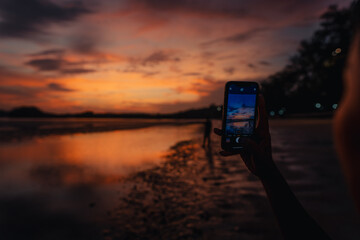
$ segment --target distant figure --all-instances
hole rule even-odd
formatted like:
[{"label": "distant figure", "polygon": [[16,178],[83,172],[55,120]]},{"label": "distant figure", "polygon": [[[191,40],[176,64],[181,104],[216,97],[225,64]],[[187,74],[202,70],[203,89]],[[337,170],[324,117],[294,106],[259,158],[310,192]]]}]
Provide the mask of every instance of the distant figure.
[{"label": "distant figure", "polygon": [[210,173],[212,175],[214,175],[214,162],[212,148],[211,144],[210,143],[206,149],[205,148],[206,159],[207,157]]},{"label": "distant figure", "polygon": [[204,134],[203,145],[202,145],[204,149],[205,145],[205,144],[207,140],[207,146],[209,146],[211,142],[211,138],[210,136],[212,135],[210,135],[212,128],[212,124],[210,119],[208,118],[207,118],[205,123],[204,130]]}]

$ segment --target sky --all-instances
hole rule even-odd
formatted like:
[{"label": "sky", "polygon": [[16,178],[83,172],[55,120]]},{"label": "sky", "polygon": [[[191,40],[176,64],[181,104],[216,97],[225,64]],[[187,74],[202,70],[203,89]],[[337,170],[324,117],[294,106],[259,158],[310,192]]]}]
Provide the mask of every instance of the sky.
[{"label": "sky", "polygon": [[319,18],[329,5],[335,4],[341,7],[347,7],[352,0],[170,0],[0,0],[0,109],[8,110],[20,106],[36,106],[45,111],[57,113],[90,111],[99,112],[128,112],[169,113],[222,103],[225,81],[262,81],[268,76],[282,69],[291,55],[295,53],[300,41],[309,37],[318,28]]}]

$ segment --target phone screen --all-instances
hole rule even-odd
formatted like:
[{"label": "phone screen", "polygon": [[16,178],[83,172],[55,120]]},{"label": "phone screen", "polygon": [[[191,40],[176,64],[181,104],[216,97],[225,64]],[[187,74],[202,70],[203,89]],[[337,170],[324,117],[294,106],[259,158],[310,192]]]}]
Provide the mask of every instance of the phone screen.
[{"label": "phone screen", "polygon": [[224,111],[223,128],[224,130],[225,144],[232,149],[241,148],[238,143],[241,136],[251,136],[254,132],[256,120],[257,95],[258,93],[258,84],[253,82],[229,82],[226,86],[225,96]]}]

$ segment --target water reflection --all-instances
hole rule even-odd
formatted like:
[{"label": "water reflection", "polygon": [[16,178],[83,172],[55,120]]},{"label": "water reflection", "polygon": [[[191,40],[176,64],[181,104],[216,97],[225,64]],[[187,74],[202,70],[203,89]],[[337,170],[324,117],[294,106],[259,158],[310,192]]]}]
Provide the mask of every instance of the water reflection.
[{"label": "water reflection", "polygon": [[27,162],[38,163],[42,162],[50,164],[57,162],[65,163],[75,165],[84,165],[107,173],[126,174],[132,171],[150,164],[159,163],[163,154],[169,147],[179,141],[191,138],[198,134],[199,126],[195,124],[184,127],[168,126],[162,126],[139,129],[115,131],[111,132],[84,134],[76,134],[61,136],[53,136],[42,138],[36,138],[21,142],[3,143],[0,147],[1,166],[6,162],[13,164]]},{"label": "water reflection", "polygon": [[16,142],[0,142],[0,225],[5,227],[0,229],[0,236],[11,239],[101,239],[102,224],[108,209],[114,208],[117,200],[118,180],[136,171],[143,170],[151,167],[163,161],[163,156],[171,146],[182,140],[201,138],[201,126],[197,124],[184,126],[158,126],[139,129],[123,130],[110,132],[39,137]]}]

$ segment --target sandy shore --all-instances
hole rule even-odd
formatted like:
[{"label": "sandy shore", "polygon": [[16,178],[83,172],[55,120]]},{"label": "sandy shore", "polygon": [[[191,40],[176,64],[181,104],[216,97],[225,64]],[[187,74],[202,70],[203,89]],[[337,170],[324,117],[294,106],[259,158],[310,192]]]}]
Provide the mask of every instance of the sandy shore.
[{"label": "sandy shore", "polygon": [[[108,214],[109,228],[104,230],[104,236],[108,239],[280,239],[280,234],[261,185],[257,178],[250,174],[238,157],[222,158],[211,146],[205,149],[201,148],[200,144],[195,141],[183,141],[172,147],[167,157],[167,161],[161,166],[137,173],[121,181],[121,187],[119,191],[119,206]],[[218,145],[218,139],[211,144]]]},{"label": "sandy shore", "polygon": [[[242,162],[239,156],[223,157],[218,154],[220,144],[218,138],[213,137],[211,146],[205,149],[201,148],[200,141],[184,141],[173,146],[167,157],[167,161],[161,166],[134,174],[127,178],[122,180],[119,192],[119,204],[115,210],[108,212],[109,227],[104,230],[104,236],[108,239],[249,239],[281,239],[281,235],[273,214],[261,184],[258,179],[249,173]],[[276,121],[271,123],[274,159],[295,193],[306,209],[333,239],[358,239],[360,233],[358,229],[359,223],[352,201],[348,194],[332,144],[331,127],[331,120],[293,120],[288,122]]]}]

